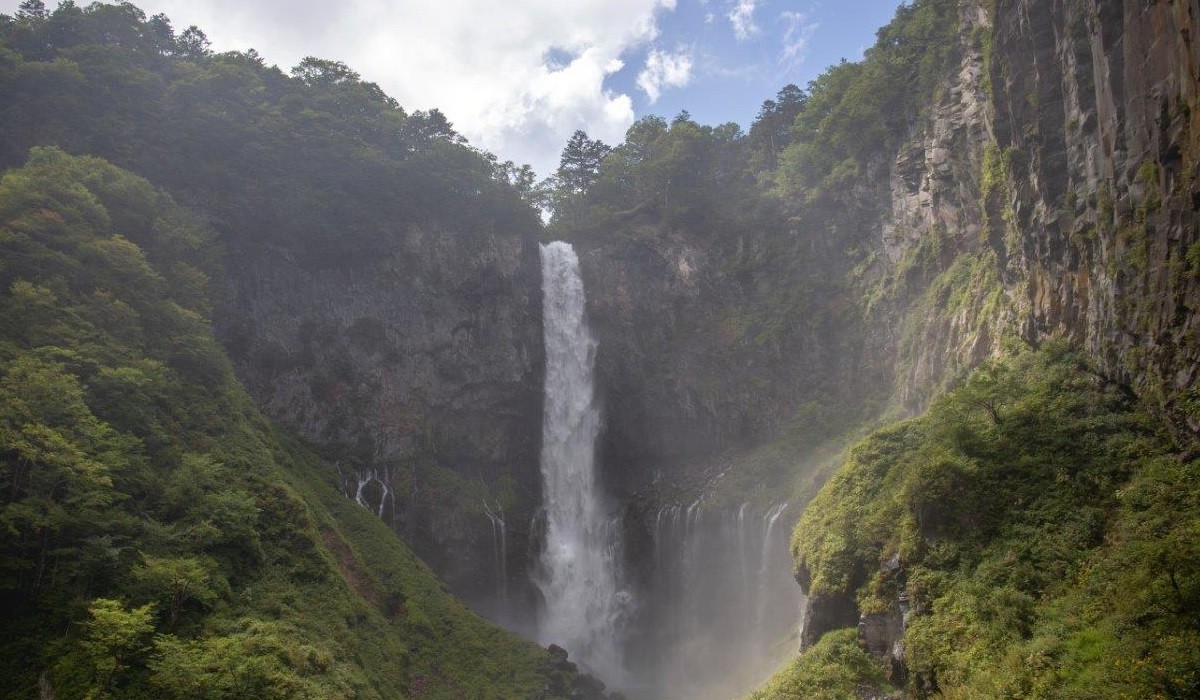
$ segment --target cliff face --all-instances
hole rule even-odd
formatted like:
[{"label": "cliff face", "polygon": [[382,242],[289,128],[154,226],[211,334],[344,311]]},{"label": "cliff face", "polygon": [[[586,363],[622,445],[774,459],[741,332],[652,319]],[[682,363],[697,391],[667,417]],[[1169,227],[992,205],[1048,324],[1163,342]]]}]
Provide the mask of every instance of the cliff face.
[{"label": "cliff face", "polygon": [[[877,228],[879,257],[857,285],[881,299],[874,310],[876,353],[891,356],[900,400],[916,411],[979,362],[998,353],[1006,338],[1018,338],[1035,345],[1060,336],[1086,353],[1104,379],[1137,396],[1171,424],[1181,445],[1194,444],[1200,425],[1196,369],[1200,360],[1200,163],[1200,45],[1200,3],[1007,0],[990,3],[966,0],[960,4],[959,63],[932,108],[899,150],[889,170],[890,210]],[[806,643],[855,620],[857,608],[842,594],[810,597]],[[870,647],[893,649],[896,629],[880,634],[879,617],[907,612],[906,601],[892,600],[890,612],[862,616],[860,626]],[[811,574],[802,566],[798,577],[807,589]],[[856,586],[874,573],[864,569]]]},{"label": "cliff face", "polygon": [[1195,431],[1200,424],[1181,404],[1195,400],[1195,373],[1200,354],[1200,252],[1197,213],[1200,209],[1200,44],[1200,2],[1133,2],[998,3],[991,77],[995,90],[995,140],[1005,154],[1012,187],[1008,203],[1017,240],[1013,256],[1019,265],[1025,335],[1069,334],[1101,363],[1102,370],[1132,387]]},{"label": "cliff face", "polygon": [[990,9],[977,2],[962,3],[961,66],[924,125],[900,152],[891,171],[892,217],[880,230],[892,276],[932,241],[946,244],[911,297],[896,296],[893,307],[909,318],[898,360],[901,394],[918,407],[937,385],[996,350],[1004,333],[1015,333],[1032,342],[1065,335],[1095,358],[1102,372],[1160,406],[1182,426],[1200,427],[1183,406],[1194,399],[1199,297],[1196,247],[1200,184],[1197,180],[1197,81],[1200,77],[1200,49],[1194,40],[1199,11],[1195,2],[1001,2]]},{"label": "cliff face", "polygon": [[602,459],[609,483],[622,493],[635,491],[662,477],[684,487],[720,470],[718,455],[740,453],[786,433],[804,431],[812,426],[796,424],[805,406],[839,407],[856,404],[870,394],[871,372],[865,372],[861,326],[846,322],[850,293],[815,267],[828,251],[779,252],[780,245],[795,246],[796,231],[729,231],[729,240],[713,241],[681,229],[669,232],[580,243],[590,319],[599,342],[597,362],[598,391],[605,410],[606,428],[601,440]]},{"label": "cliff face", "polygon": [[[707,362],[705,346],[687,340],[694,339],[705,296],[713,284],[711,262],[704,251],[683,238],[672,241],[653,240],[583,249],[580,263],[588,296],[589,318],[598,342],[597,371],[606,424],[602,443],[605,463],[626,465],[624,469],[610,470],[618,489],[643,483],[654,475],[646,473],[687,457],[691,448],[710,449],[723,438],[735,439],[731,425],[739,411],[729,406],[729,397],[718,397],[710,373],[697,370]],[[676,443],[667,436],[684,438]]]},{"label": "cliff face", "polygon": [[[421,555],[467,600],[487,598],[501,585],[490,515],[526,523],[539,500],[542,347],[539,256],[534,238],[524,231],[456,231],[413,225],[391,239],[390,251],[346,267],[297,264],[284,249],[255,249],[232,255],[223,330],[240,374],[265,412],[316,445],[340,468],[346,495],[355,497],[408,538]],[[513,542],[499,543],[524,553],[526,527],[513,527]]]}]

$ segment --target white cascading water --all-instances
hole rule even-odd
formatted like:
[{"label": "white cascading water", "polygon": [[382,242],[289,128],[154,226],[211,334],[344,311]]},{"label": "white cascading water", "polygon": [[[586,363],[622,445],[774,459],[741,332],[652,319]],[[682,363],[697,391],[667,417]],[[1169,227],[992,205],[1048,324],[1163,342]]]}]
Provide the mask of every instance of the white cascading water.
[{"label": "white cascading water", "polygon": [[620,685],[624,676],[618,633],[628,597],[620,587],[620,536],[616,521],[608,516],[595,469],[595,443],[600,427],[600,413],[594,401],[593,376],[596,344],[586,323],[584,290],[574,247],[562,241],[541,245],[543,284],[543,317],[546,366],[541,466],[546,527],[546,538],[536,582],[544,598],[544,608],[539,616],[539,635],[543,643],[563,646],[573,658],[611,684]]},{"label": "white cascading water", "polygon": [[746,695],[798,649],[804,599],[791,576],[791,560],[788,545],[790,530],[799,512],[787,503],[763,504],[744,503],[737,507],[716,507],[700,501],[663,504],[648,522],[652,528],[654,564],[646,577],[646,591],[640,596],[637,625],[644,632],[632,654],[628,673],[641,696],[662,700],[725,700]]}]

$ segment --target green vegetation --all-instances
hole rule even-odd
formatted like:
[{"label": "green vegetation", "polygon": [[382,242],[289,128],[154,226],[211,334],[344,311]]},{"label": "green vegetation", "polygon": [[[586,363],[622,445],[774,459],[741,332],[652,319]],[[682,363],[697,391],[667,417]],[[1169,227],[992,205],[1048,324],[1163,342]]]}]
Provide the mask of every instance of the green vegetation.
[{"label": "green vegetation", "polygon": [[867,688],[877,692],[887,688],[882,672],[859,645],[856,630],[846,629],[828,633],[815,645],[793,661],[762,689],[750,695],[748,700],[850,700],[861,697],[860,692]]},{"label": "green vegetation", "polygon": [[555,214],[551,229],[555,236],[589,238],[614,234],[643,235],[656,230],[684,229],[693,235],[714,238],[726,232],[781,228],[784,212],[810,220],[815,212],[796,211],[823,199],[840,201],[870,163],[908,136],[919,114],[946,73],[957,50],[957,3],[952,0],[925,0],[900,7],[893,22],[878,31],[878,40],[860,63],[843,62],[827,70],[804,89],[786,85],[773,100],[766,100],[748,134],[732,123],[713,127],[696,124],[685,111],[670,122],[653,116],[641,119],[628,130],[624,143],[610,149],[578,132],[566,149],[558,176],[544,185]]},{"label": "green vegetation", "polygon": [[53,11],[0,18],[0,156],[0,167],[18,166],[33,146],[55,145],[72,154],[99,156],[146,178],[205,215],[231,251],[254,245],[280,247],[308,266],[334,266],[383,249],[410,225],[435,223],[454,230],[486,232],[492,227],[539,235],[538,217],[526,200],[532,197],[528,171],[469,147],[438,110],[410,113],[343,63],[308,57],[287,75],[251,51],[213,54],[202,32],[195,27],[176,33],[165,15],[148,17],[131,3],[79,5],[64,1]]},{"label": "green vegetation", "polygon": [[0,597],[3,601],[0,666],[7,680],[4,697],[35,697],[39,683],[60,698],[240,698],[563,697],[588,684],[546,652],[490,626],[448,595],[432,575],[381,521],[337,492],[332,469],[276,432],[256,411],[212,337],[209,315],[209,276],[221,274],[212,235],[196,218],[144,180],[96,158],[73,158],[56,149],[36,149],[27,165],[0,178],[0,422]]},{"label": "green vegetation", "polygon": [[[1195,491],[1200,463],[1194,455],[1179,455],[1159,424],[1137,408],[1128,392],[1091,372],[1081,357],[1054,343],[1039,351],[1022,350],[982,366],[959,387],[936,401],[926,415],[878,432],[859,445],[806,511],[792,541],[797,562],[813,596],[854,593],[862,611],[894,610],[902,590],[914,611],[905,636],[911,689],[934,688],[945,698],[1092,698],[1096,697],[1181,698],[1200,694],[1200,498]],[[895,555],[902,564],[901,574],[880,567]]]}]

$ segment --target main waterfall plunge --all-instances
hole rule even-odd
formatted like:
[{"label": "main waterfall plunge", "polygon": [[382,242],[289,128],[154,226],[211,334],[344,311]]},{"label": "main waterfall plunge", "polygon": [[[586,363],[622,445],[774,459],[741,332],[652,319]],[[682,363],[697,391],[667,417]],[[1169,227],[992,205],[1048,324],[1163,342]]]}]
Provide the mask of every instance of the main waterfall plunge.
[{"label": "main waterfall plunge", "polygon": [[[479,503],[484,530],[476,534],[490,551],[491,578],[463,593],[476,610],[515,632],[566,648],[574,662],[632,700],[726,700],[744,695],[797,650],[803,596],[793,580],[787,540],[800,508],[763,498],[734,504],[711,483],[702,493],[684,490],[667,479],[623,504],[607,494],[595,453],[603,421],[593,385],[597,343],[587,324],[585,297],[578,256],[568,243],[556,242],[541,246],[545,374],[541,464],[542,505],[522,523],[497,500],[485,498]],[[399,470],[389,465],[341,475],[345,494],[396,528],[412,526]]]},{"label": "main waterfall plunge", "polygon": [[[660,504],[648,513],[617,512],[606,499],[595,459],[595,445],[602,419],[595,400],[593,374],[597,344],[586,323],[584,290],[577,255],[569,243],[555,242],[541,247],[546,368],[541,466],[545,523],[544,545],[533,578],[543,597],[537,623],[540,642],[564,646],[574,660],[632,698],[719,700],[744,693],[796,650],[802,595],[791,578],[787,539],[798,512],[784,503],[717,508],[700,499],[688,504]],[[627,551],[621,536],[631,537]]]},{"label": "main waterfall plunge", "polygon": [[539,636],[543,642],[561,644],[575,657],[608,681],[619,685],[625,677],[619,651],[620,629],[630,596],[620,588],[621,556],[618,523],[606,510],[595,468],[595,442],[600,429],[600,415],[594,401],[593,374],[596,345],[586,324],[584,291],[575,250],[568,243],[554,242],[541,247],[543,279],[543,314],[546,366],[541,470],[544,484],[543,499],[546,518],[546,540],[535,581],[544,596],[544,609],[539,619]]}]

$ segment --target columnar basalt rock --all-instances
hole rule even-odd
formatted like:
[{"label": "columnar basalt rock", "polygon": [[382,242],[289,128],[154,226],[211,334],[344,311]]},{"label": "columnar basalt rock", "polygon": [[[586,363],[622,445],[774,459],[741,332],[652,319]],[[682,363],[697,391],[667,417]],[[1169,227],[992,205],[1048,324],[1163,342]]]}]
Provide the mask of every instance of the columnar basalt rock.
[{"label": "columnar basalt rock", "polygon": [[1200,220],[1200,86],[1200,3],[1192,1],[1147,3],[1082,0],[1051,5],[1032,2],[999,2],[991,78],[995,87],[996,143],[1012,154],[1007,167],[1013,183],[1010,206],[1020,241],[1015,251],[1024,281],[1025,335],[1035,338],[1058,334],[1074,337],[1100,364],[1101,371],[1152,401],[1183,426],[1200,427],[1179,405],[1195,397],[1195,368],[1200,358],[1200,265],[1195,254]]},{"label": "columnar basalt rock", "polygon": [[[890,173],[891,211],[878,228],[882,255],[863,285],[902,281],[889,287],[874,319],[884,329],[876,337],[893,338],[898,397],[915,411],[967,369],[999,351],[1006,336],[1035,344],[1063,336],[1088,354],[1100,375],[1151,405],[1174,427],[1181,444],[1194,444],[1200,431],[1196,367],[1200,365],[1200,125],[1200,3],[1006,0],[993,3],[965,0],[960,4],[960,63],[939,92],[938,100],[896,154]],[[806,642],[856,617],[853,603],[844,596],[810,596]],[[892,611],[861,616],[860,631],[879,657],[893,656],[900,601]],[[927,266],[913,273],[906,266],[918,255],[928,255]],[[886,341],[873,352],[887,353]]]},{"label": "columnar basalt rock", "polygon": [[[966,281],[969,302],[958,307],[942,302],[937,314],[911,304],[911,296],[898,296],[887,310],[901,317],[922,314],[907,330],[916,341],[899,346],[900,393],[916,409],[947,379],[997,350],[1004,334],[1017,334],[1032,342],[1064,335],[1089,351],[1105,374],[1153,401],[1185,425],[1189,419],[1177,406],[1192,390],[1199,343],[1195,342],[1200,294],[1191,248],[1196,244],[1200,181],[1197,175],[1197,82],[1200,78],[1200,49],[1193,40],[1200,11],[1195,3],[1077,2],[1047,3],[1000,0],[991,7],[971,0],[962,3],[961,64],[925,121],[899,153],[892,171],[892,217],[882,227],[881,244],[893,269],[931,237],[944,239],[939,269],[945,273],[966,256],[987,257]],[[992,292],[996,303],[983,306]]]}]

